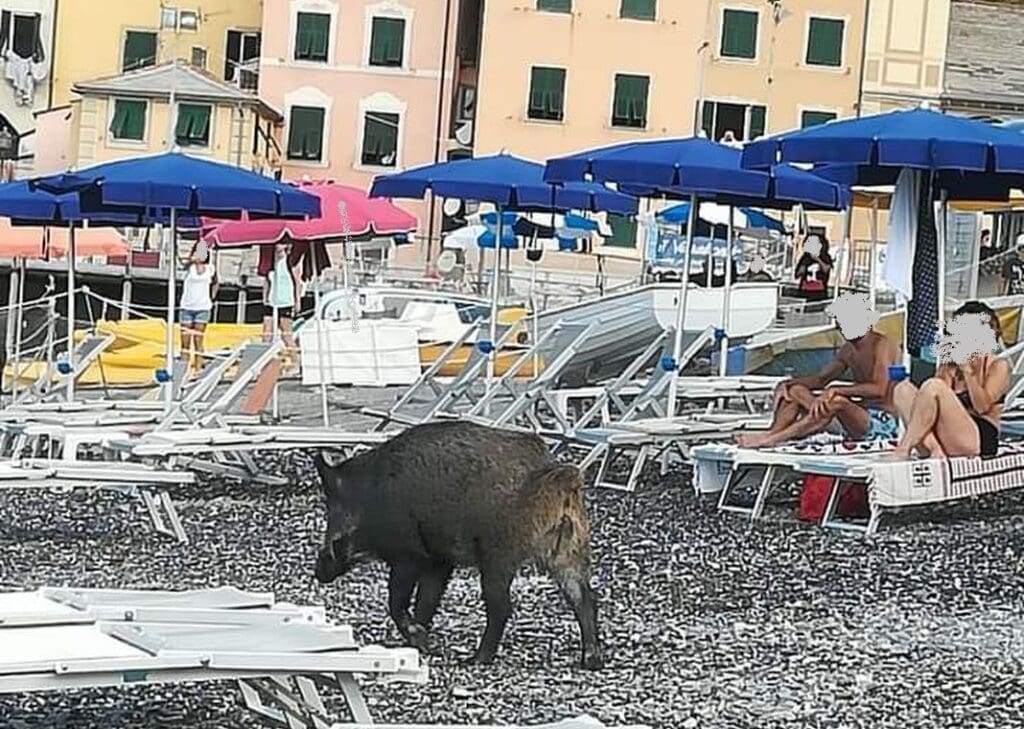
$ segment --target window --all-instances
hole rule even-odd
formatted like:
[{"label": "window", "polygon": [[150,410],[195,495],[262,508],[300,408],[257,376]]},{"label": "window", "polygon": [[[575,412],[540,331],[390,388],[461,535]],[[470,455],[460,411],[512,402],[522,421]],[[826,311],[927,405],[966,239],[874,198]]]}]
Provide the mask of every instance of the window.
[{"label": "window", "polygon": [[811,17],[809,26],[806,59],[808,65],[832,67],[840,67],[842,63],[845,21],[839,19],[817,18]]},{"label": "window", "polygon": [[647,110],[650,79],[646,76],[621,74],[617,74],[615,78],[613,107],[611,124],[615,127],[646,128],[647,124]]},{"label": "window", "polygon": [[373,112],[367,112],[364,117],[364,132],[361,159],[362,165],[381,167],[392,167],[396,165],[398,142],[398,133],[400,118],[397,113]]},{"label": "window", "polygon": [[293,106],[290,113],[287,153],[288,159],[306,161],[322,161],[325,114],[325,109],[317,107]]},{"label": "window", "polygon": [[373,17],[372,22],[369,62],[370,66],[395,67],[402,68],[404,55],[405,20],[400,18],[382,17]]},{"label": "window", "polygon": [[766,124],[766,107],[757,105],[749,105],[710,101],[705,100],[702,104],[701,114],[702,128],[707,137],[715,141],[720,141],[725,137],[727,132],[731,132],[737,141],[749,141],[764,135]]},{"label": "window", "polygon": [[156,64],[157,46],[157,33],[150,31],[127,31],[124,44],[122,63],[122,71],[128,71],[150,66]]},{"label": "window", "polygon": [[40,30],[41,16],[37,14],[30,15],[24,14],[12,14],[12,34],[10,49],[14,55],[24,59],[33,59],[40,60],[43,53],[43,48]]},{"label": "window", "polygon": [[829,122],[837,118],[837,114],[833,112],[806,110],[801,113],[801,128],[805,128],[815,126]]},{"label": "window", "polygon": [[608,213],[607,218],[608,224],[612,231],[612,235],[604,240],[604,244],[609,246],[624,247],[635,247],[636,241],[637,224],[634,218],[627,216],[612,213]]},{"label": "window", "polygon": [[531,119],[553,121],[562,121],[564,117],[564,99],[566,71],[558,68],[532,67],[531,72],[530,90],[527,116]]},{"label": "window", "polygon": [[657,0],[621,0],[620,11],[620,18],[653,21],[656,19]]},{"label": "window", "polygon": [[257,32],[249,32],[234,30],[228,30],[227,35],[227,44],[224,77],[227,82],[237,82],[242,89],[255,90],[258,85],[258,65],[261,49],[261,34]]},{"label": "window", "polygon": [[758,22],[759,17],[757,12],[753,11],[730,9],[723,10],[720,55],[726,58],[755,59],[757,54]]},{"label": "window", "polygon": [[172,7],[161,7],[160,24],[161,29],[177,30],[178,17],[177,9]]},{"label": "window", "polygon": [[197,11],[189,10],[181,10],[179,17],[179,30],[194,31],[198,30],[199,20],[199,15]]},{"label": "window", "polygon": [[201,47],[192,47],[191,52],[191,65],[201,69],[206,69],[207,57],[207,50]]},{"label": "window", "polygon": [[330,31],[331,16],[327,14],[299,12],[297,16],[297,27],[295,45],[294,59],[304,61],[327,62]]},{"label": "window", "polygon": [[572,0],[537,0],[536,6],[539,11],[563,13],[571,13],[572,9]]},{"label": "window", "polygon": [[109,129],[112,139],[119,141],[128,141],[139,142],[144,141],[145,135],[147,103],[141,100],[114,99],[114,111]]},{"label": "window", "polygon": [[212,107],[208,105],[182,103],[178,105],[177,122],[175,132],[175,142],[182,147],[208,147],[210,139],[210,127]]}]

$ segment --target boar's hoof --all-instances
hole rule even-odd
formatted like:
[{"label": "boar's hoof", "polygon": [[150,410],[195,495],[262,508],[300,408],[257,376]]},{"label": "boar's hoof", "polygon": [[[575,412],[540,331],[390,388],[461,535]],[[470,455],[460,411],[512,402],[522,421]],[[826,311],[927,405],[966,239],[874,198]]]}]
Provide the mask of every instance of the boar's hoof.
[{"label": "boar's hoof", "polygon": [[598,652],[585,655],[584,656],[581,662],[582,668],[586,670],[601,670],[604,666],[604,659],[601,653]]},{"label": "boar's hoof", "polygon": [[479,651],[466,661],[466,665],[488,665],[492,664],[495,658],[495,652],[483,652]]},{"label": "boar's hoof", "polygon": [[429,638],[428,631],[422,626],[416,623],[409,623],[407,630],[406,639],[411,646],[422,652],[427,652],[429,648]]}]

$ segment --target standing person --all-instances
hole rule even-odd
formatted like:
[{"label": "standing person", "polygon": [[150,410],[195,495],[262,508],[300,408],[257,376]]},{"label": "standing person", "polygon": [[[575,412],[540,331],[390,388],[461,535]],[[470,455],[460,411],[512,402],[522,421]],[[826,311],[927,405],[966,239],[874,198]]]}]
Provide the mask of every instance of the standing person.
[{"label": "standing person", "polygon": [[985,261],[992,256],[993,250],[991,240],[991,231],[988,229],[982,229],[980,236],[980,250],[979,257],[981,261]]},{"label": "standing person", "polygon": [[298,287],[290,261],[290,244],[278,242],[275,246],[273,261],[270,269],[264,277],[263,296],[264,306],[263,336],[265,341],[270,341],[273,335],[275,308],[277,314],[279,327],[287,347],[294,349],[295,344],[291,329],[294,312],[298,307],[297,296]]},{"label": "standing person", "polygon": [[833,260],[829,252],[829,244],[827,239],[823,234],[811,233],[806,238],[803,245],[803,253],[797,263],[795,270],[795,276],[800,294],[808,301],[822,301],[827,299],[827,290],[833,266]]},{"label": "standing person", "polygon": [[1015,248],[1010,251],[1004,261],[1002,269],[1002,286],[1001,295],[1024,295],[1024,262],[1019,255],[1024,248],[1024,233],[1017,238]]},{"label": "standing person", "polygon": [[213,301],[216,297],[219,287],[215,269],[210,260],[208,245],[200,239],[193,247],[187,265],[179,307],[179,321],[181,326],[182,352],[188,352],[189,360],[201,358],[204,348],[203,340],[205,329],[212,317]]}]

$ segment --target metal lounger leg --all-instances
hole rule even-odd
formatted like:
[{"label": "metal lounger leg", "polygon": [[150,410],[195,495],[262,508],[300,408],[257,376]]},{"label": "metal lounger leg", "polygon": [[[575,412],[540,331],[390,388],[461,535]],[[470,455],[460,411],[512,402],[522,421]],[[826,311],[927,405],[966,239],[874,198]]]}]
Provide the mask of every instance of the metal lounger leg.
[{"label": "metal lounger leg", "polygon": [[864,525],[842,521],[836,514],[838,507],[839,498],[842,492],[843,485],[838,477],[835,477],[830,488],[829,495],[826,506],[819,523],[822,527],[835,529],[842,531],[849,531],[866,533],[871,524]]},{"label": "metal lounger leg", "polygon": [[358,683],[351,674],[337,674],[336,679],[345,697],[354,721],[358,723],[363,723],[372,724],[373,720],[360,687]]},{"label": "metal lounger leg", "polygon": [[155,531],[166,536],[172,537],[182,544],[188,543],[188,539],[180,520],[175,505],[166,492],[160,492],[156,495],[149,489],[139,489],[139,494],[146,508]]},{"label": "metal lounger leg", "polygon": [[718,506],[718,511],[724,511],[745,514],[749,514],[752,508],[729,504],[728,501],[729,497],[732,493],[733,489],[738,486],[743,477],[754,469],[748,466],[741,466],[734,464],[719,497]]},{"label": "metal lounger leg", "polygon": [[770,464],[766,469],[760,484],[750,516],[752,521],[762,517],[765,504],[772,487],[772,482],[775,474],[776,466]]}]

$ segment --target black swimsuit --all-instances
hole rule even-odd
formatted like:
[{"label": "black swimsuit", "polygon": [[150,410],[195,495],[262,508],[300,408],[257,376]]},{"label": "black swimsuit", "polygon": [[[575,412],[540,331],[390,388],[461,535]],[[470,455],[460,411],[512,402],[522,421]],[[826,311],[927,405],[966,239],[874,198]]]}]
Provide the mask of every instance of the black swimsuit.
[{"label": "black swimsuit", "polygon": [[[971,411],[973,407],[968,390],[957,394],[959,400],[964,406],[970,416],[974,421],[979,432],[980,446],[980,456],[989,457],[996,455],[999,444],[999,430],[989,421]],[[998,402],[1002,404],[1005,399],[1005,394]]]}]

